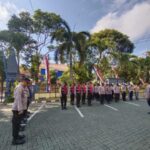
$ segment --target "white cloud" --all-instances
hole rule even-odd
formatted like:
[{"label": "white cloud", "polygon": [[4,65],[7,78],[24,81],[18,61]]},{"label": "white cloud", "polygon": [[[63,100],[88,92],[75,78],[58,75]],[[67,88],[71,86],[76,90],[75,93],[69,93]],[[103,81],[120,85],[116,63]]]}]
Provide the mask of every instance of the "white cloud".
[{"label": "white cloud", "polygon": [[0,2],[0,23],[1,21],[0,25],[2,28],[6,28],[6,25],[8,21],[13,14],[17,14],[25,9],[18,9],[15,4],[8,2],[4,3]]},{"label": "white cloud", "polygon": [[[118,12],[112,13],[112,12],[107,14],[107,15],[103,17],[97,22],[95,26],[91,31],[92,33],[97,32],[104,29],[108,28],[112,29],[116,29],[128,35],[132,40],[136,40],[140,38],[146,33],[150,33],[150,14],[149,16],[150,10],[150,3],[146,2],[138,4],[136,4],[132,9],[127,11],[120,16],[119,17]],[[120,0],[115,0],[118,1],[122,1]]]}]

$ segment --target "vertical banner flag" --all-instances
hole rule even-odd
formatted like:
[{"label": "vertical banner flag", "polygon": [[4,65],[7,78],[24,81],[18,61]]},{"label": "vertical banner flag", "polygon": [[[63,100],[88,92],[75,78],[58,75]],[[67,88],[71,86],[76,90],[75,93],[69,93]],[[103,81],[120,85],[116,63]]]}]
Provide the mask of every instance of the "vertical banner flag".
[{"label": "vertical banner flag", "polygon": [[46,55],[44,59],[45,61],[45,72],[47,83],[46,91],[49,92],[50,92],[51,78],[50,77],[49,64],[49,55]]},{"label": "vertical banner flag", "polygon": [[101,69],[98,69],[95,65],[94,67],[94,71],[95,71],[97,76],[100,80],[102,83],[104,80],[104,79],[102,74],[100,70]]}]

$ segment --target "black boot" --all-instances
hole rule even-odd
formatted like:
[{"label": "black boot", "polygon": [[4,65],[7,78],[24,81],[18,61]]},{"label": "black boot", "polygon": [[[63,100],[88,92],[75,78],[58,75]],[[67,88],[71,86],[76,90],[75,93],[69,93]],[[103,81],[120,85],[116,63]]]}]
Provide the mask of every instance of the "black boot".
[{"label": "black boot", "polygon": [[22,139],[17,138],[19,139],[13,139],[12,144],[13,145],[20,145],[25,143],[25,141],[26,140]]},{"label": "black boot", "polygon": [[25,135],[18,135],[18,139],[24,139],[25,137]]},{"label": "black boot", "polygon": [[24,130],[25,132],[25,127],[20,127],[19,131],[23,132]]}]

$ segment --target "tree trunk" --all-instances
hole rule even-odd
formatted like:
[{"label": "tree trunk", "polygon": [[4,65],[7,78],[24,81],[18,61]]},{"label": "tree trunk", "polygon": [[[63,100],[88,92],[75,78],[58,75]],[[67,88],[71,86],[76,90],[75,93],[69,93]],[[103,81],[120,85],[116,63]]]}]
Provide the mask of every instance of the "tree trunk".
[{"label": "tree trunk", "polygon": [[70,81],[73,81],[73,71],[72,58],[72,53],[70,51]]}]

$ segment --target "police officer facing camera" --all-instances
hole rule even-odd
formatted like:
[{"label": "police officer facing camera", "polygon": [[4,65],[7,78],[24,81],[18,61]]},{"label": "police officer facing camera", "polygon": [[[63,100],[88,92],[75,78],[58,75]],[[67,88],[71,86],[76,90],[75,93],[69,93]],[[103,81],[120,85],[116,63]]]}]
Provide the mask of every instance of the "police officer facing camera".
[{"label": "police officer facing camera", "polygon": [[78,83],[76,87],[76,103],[77,107],[80,107],[81,100],[81,96],[82,88],[80,84]]},{"label": "police officer facing camera", "polygon": [[24,140],[25,136],[23,135],[19,135],[20,127],[20,125],[22,118],[23,117],[25,108],[27,107],[26,98],[25,90],[27,86],[27,83],[28,79],[24,77],[23,77],[18,85],[15,89],[14,94],[14,102],[12,108],[13,115],[12,120],[12,134],[13,138],[12,143],[13,145],[24,144],[25,142],[25,138]]},{"label": "police officer facing camera", "polygon": [[75,84],[73,83],[70,88],[70,93],[71,105],[74,105],[75,93]]},{"label": "police officer facing camera", "polygon": [[62,110],[67,109],[66,104],[67,106],[67,99],[68,89],[66,81],[63,86],[61,88],[61,106]]}]

